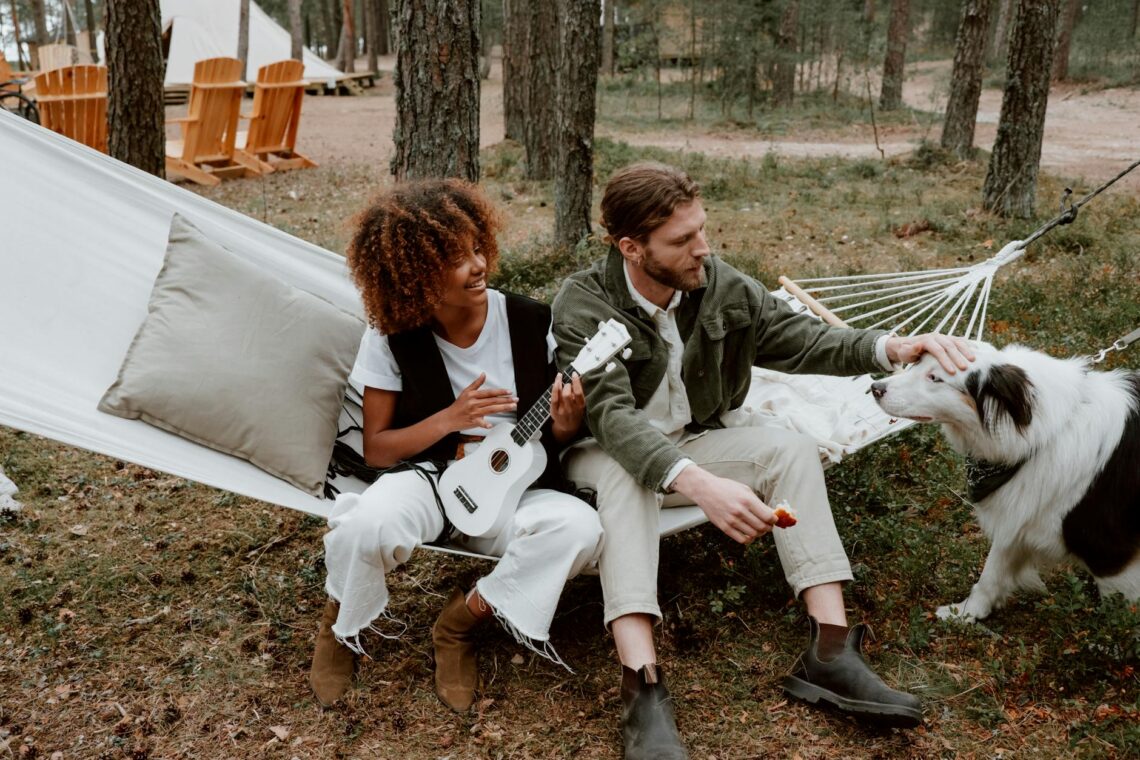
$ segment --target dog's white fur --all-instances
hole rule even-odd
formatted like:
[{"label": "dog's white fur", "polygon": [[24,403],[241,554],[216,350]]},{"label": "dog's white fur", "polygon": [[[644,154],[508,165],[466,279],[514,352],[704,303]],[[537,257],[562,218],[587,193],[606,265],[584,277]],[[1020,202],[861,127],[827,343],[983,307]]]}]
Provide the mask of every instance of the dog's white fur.
[{"label": "dog's white fur", "polygon": [[[992,544],[980,578],[964,601],[937,608],[939,618],[984,619],[1018,589],[1045,590],[1039,573],[1069,557],[1062,533],[1062,520],[1082,499],[1092,482],[1115,451],[1135,401],[1128,390],[1127,372],[1091,372],[1086,359],[1057,359],[1017,345],[998,350],[987,344],[975,343],[977,358],[968,370],[949,375],[930,354],[905,371],[873,386],[880,406],[890,415],[942,424],[945,436],[956,450],[977,459],[997,463],[1026,462],[1012,479],[975,505],[979,523]],[[982,423],[973,396],[967,389],[967,376],[978,371],[983,379],[999,365],[1013,365],[1023,370],[1031,385],[1028,398],[1031,421],[1021,430],[993,399],[986,399]],[[1140,554],[1116,576],[1095,578],[1102,593],[1120,592],[1132,600],[1140,598]]]}]

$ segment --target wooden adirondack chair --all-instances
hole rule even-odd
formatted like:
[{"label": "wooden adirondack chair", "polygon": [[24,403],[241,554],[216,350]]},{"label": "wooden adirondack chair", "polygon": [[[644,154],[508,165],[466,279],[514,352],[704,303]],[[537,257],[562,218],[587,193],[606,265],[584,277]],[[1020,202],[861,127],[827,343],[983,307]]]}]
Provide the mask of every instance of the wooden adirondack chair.
[{"label": "wooden adirondack chair", "polygon": [[317,167],[316,163],[307,157],[296,152],[295,146],[305,88],[309,84],[302,79],[304,67],[301,61],[290,59],[269,64],[259,69],[256,83],[252,113],[241,117],[250,120],[249,133],[239,133],[239,138],[244,134],[244,147],[240,150],[251,159],[257,161],[268,171]]},{"label": "wooden adirondack chair", "polygon": [[102,152],[107,153],[107,112],[108,80],[106,67],[87,64],[65,67],[43,72],[35,77],[34,84],[41,125],[54,131]]},{"label": "wooden adirondack chair", "polygon": [[183,140],[166,141],[166,170],[169,175],[176,175],[204,185],[217,185],[222,177],[239,176],[255,176],[264,172],[259,162],[235,151],[238,118],[246,83],[240,79],[243,63],[237,58],[211,58],[195,63],[187,116],[167,121],[182,125]]}]

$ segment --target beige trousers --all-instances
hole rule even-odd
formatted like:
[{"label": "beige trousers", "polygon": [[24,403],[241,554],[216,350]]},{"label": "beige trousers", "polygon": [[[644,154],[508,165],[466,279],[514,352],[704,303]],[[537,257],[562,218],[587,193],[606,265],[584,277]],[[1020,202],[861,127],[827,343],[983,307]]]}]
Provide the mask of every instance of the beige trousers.
[{"label": "beige trousers", "polygon": [[[772,529],[786,579],[797,596],[806,588],[831,582],[852,580],[850,565],[836,529],[827,498],[824,477],[816,443],[804,435],[776,428],[741,427],[713,430],[681,442],[680,449],[697,464],[712,473],[749,486],[769,505],[785,498],[797,512],[798,524],[788,529]],[[656,596],[659,553],[659,509],[692,504],[680,494],[660,495],[644,488],[591,438],[570,448],[563,459],[569,478],[579,486],[597,490],[599,516],[606,539],[598,564],[605,605],[604,620],[607,626],[614,618],[639,612],[661,618]]]}]

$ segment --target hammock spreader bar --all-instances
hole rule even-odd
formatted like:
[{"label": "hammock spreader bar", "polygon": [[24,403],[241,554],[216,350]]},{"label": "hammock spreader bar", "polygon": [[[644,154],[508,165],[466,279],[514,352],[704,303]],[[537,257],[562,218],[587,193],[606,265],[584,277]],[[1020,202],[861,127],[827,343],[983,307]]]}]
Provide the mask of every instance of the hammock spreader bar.
[{"label": "hammock spreader bar", "polygon": [[1061,212],[1023,240],[1011,241],[992,257],[971,266],[919,271],[810,278],[796,281],[783,277],[779,279],[786,291],[801,301],[812,311],[831,324],[867,326],[911,334],[926,330],[954,335],[965,324],[962,337],[982,340],[994,276],[1001,267],[1022,257],[1028,245],[1058,226],[1073,223],[1081,207],[1140,165],[1138,159],[1077,202],[1065,205],[1073,191],[1066,187],[1061,200]]}]

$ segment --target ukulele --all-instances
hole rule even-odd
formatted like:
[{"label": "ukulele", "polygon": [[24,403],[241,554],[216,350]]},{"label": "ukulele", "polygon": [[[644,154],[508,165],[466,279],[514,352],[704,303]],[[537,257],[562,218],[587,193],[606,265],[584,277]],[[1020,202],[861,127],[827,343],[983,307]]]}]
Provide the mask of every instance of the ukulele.
[{"label": "ukulele", "polygon": [[[440,477],[438,491],[448,519],[464,534],[475,537],[484,537],[498,534],[512,517],[524,492],[545,470],[548,456],[538,440],[541,428],[549,417],[553,384],[516,424],[502,423],[492,428],[475,451],[450,465]],[[574,374],[583,375],[604,364],[607,372],[615,367],[610,359],[629,344],[631,339],[626,326],[613,319],[603,323],[561,375],[563,384],[570,384]],[[628,358],[630,352],[626,348],[622,358]]]}]

